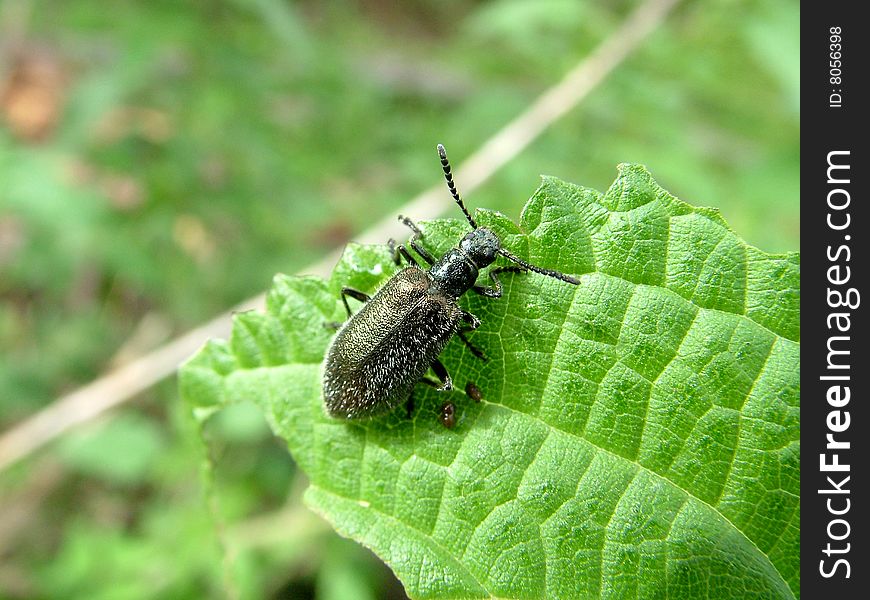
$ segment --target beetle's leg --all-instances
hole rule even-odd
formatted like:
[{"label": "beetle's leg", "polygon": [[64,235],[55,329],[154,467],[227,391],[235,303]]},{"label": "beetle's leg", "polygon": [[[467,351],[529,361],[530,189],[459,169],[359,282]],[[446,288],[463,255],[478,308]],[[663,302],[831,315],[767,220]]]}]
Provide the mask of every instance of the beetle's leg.
[{"label": "beetle's leg", "polygon": [[396,265],[401,265],[401,258],[405,258],[408,263],[416,266],[422,268],[418,261],[413,257],[404,245],[397,245],[394,239],[390,238],[387,243],[391,254]]},{"label": "beetle's leg", "polygon": [[432,369],[438,378],[441,380],[442,384],[436,388],[440,391],[448,391],[453,389],[452,381],[446,369],[439,359],[435,359],[431,366]]},{"label": "beetle's leg", "polygon": [[460,318],[469,326],[461,331],[470,331],[478,328],[480,324],[480,320],[476,316],[469,312],[462,310]]},{"label": "beetle's leg", "polygon": [[423,260],[431,266],[435,264],[436,260],[423,246],[419,244],[419,240],[422,239],[423,235],[422,231],[409,218],[399,215],[398,219],[401,222],[412,230],[413,234],[409,242],[410,245],[415,252],[423,258]]},{"label": "beetle's leg", "polygon": [[461,339],[466,346],[476,357],[485,361],[487,360],[484,354],[476,347],[472,343],[464,334],[479,328],[480,320],[476,316],[469,312],[465,311],[461,311],[461,319],[465,322],[465,326],[461,327],[457,332],[458,337]]},{"label": "beetle's leg", "polygon": [[350,308],[347,301],[347,296],[349,296],[364,303],[369,301],[371,298],[368,294],[348,287],[343,287],[341,290],[341,297],[347,312],[348,319],[352,316]]},{"label": "beetle's leg", "polygon": [[457,336],[461,339],[466,346],[472,353],[474,356],[484,361],[488,360],[481,350],[474,346],[472,342],[465,336],[465,332],[473,330],[471,329],[467,329],[465,330],[461,330],[457,332]]},{"label": "beetle's leg", "polygon": [[495,283],[493,287],[475,285],[472,289],[477,293],[492,298],[499,298],[502,294],[502,285],[498,278],[498,274],[507,272],[521,273],[527,270],[517,266],[507,266],[493,269],[489,274],[490,278]]},{"label": "beetle's leg", "polygon": [[417,240],[413,238],[408,242],[414,250],[423,258],[426,263],[431,266],[435,264],[436,260],[426,249],[419,244]]},{"label": "beetle's leg", "polygon": [[[432,369],[441,382],[434,380],[427,376],[422,377],[418,382],[425,384],[434,388],[438,391],[448,391],[453,389],[452,381],[443,364],[437,358],[431,365]],[[406,404],[407,416],[411,418],[414,408],[413,391]]]}]

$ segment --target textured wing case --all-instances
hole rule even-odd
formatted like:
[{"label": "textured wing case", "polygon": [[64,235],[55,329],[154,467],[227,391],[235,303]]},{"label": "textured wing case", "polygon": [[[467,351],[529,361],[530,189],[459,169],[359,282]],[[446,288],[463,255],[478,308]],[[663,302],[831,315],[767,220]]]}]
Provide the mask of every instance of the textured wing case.
[{"label": "textured wing case", "polygon": [[408,399],[413,388],[442,350],[457,329],[461,313],[455,302],[441,295],[429,294],[430,280],[426,272],[410,266],[391,278],[338,332],[328,352],[324,368],[323,389],[326,408],[332,416],[353,418],[386,412]]}]

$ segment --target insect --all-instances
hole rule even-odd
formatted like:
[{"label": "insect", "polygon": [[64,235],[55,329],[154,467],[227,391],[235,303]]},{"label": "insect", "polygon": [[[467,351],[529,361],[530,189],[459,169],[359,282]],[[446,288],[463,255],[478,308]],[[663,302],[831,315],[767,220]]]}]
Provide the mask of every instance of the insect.
[{"label": "insect", "polygon": [[455,406],[452,402],[447,402],[442,405],[439,415],[440,419],[443,426],[448,429],[453,429],[456,423]]},{"label": "insect", "polygon": [[476,402],[480,402],[482,398],[482,393],[480,389],[473,382],[469,381],[466,385],[465,389],[466,395],[473,399]]},{"label": "insect", "polygon": [[[498,237],[492,230],[478,225],[466,208],[454,182],[445,149],[440,143],[437,148],[449,191],[472,228],[453,249],[437,259],[419,244],[423,234],[411,220],[400,215],[399,220],[414,232],[408,244],[428,266],[428,270],[414,258],[405,246],[388,241],[396,264],[403,258],[410,264],[387,281],[374,296],[344,286],[340,294],[349,318],[339,329],[328,350],[323,373],[323,398],[326,412],[334,418],[357,419],[384,413],[409,400],[416,384],[422,382],[442,391],[453,389],[452,380],[438,357],[453,335],[457,335],[475,356],[484,357],[464,335],[480,326],[480,319],[458,306],[457,299],[469,290],[490,298],[498,298],[503,294],[498,275],[505,272],[534,272],[575,285],[580,281],[570,275],[532,265],[503,248]],[[493,286],[481,286],[476,283],[480,270],[492,264],[499,255],[515,264],[493,268],[489,274]],[[357,313],[351,314],[348,296],[364,303]],[[433,380],[425,374],[431,368],[438,380]]]}]

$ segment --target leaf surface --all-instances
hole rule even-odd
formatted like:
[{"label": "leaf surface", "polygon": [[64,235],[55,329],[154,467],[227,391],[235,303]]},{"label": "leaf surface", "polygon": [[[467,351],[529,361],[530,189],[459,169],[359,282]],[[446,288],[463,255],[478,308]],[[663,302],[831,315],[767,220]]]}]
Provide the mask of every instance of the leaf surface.
[{"label": "leaf surface", "polygon": [[[525,207],[518,227],[501,214],[478,210],[478,222],[495,229],[508,249],[537,265],[581,276],[579,287],[534,274],[503,274],[504,296],[496,301],[468,293],[459,303],[483,321],[470,338],[489,360],[477,359],[455,338],[441,356],[458,389],[444,394],[418,385],[412,419],[402,407],[385,416],[351,423],[329,419],[321,409],[321,363],[333,333],[323,324],[345,318],[338,291],[345,285],[371,293],[396,270],[385,248],[350,245],[328,282],[308,277],[276,277],[266,312],[238,314],[230,342],[211,341],[181,371],[182,393],[203,419],[226,404],[248,399],[257,402],[312,482],[305,500],[341,533],[370,547],[390,565],[414,598],[791,598],[799,596],[799,255],[769,255],[742,242],[713,209],[694,208],[664,191],[641,165],[621,165],[618,178],[605,194],[547,177]],[[441,220],[423,224],[425,247],[438,256],[454,245],[468,227],[459,221]],[[457,406],[456,428],[444,429],[437,414],[447,399]],[[478,403],[460,391],[470,380],[483,391]]]}]

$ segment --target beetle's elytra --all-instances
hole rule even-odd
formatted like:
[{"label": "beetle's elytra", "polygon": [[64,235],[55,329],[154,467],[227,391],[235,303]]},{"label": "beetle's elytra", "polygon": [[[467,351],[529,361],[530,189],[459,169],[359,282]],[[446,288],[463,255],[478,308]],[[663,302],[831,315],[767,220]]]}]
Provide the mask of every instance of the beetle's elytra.
[{"label": "beetle's elytra", "polygon": [[[452,390],[452,381],[438,356],[455,333],[477,357],[483,356],[463,335],[476,328],[481,321],[458,306],[457,299],[469,290],[494,299],[502,294],[498,273],[531,271],[577,285],[579,280],[563,273],[531,265],[504,249],[495,233],[487,228],[479,227],[466,208],[455,186],[444,147],[439,144],[438,150],[449,191],[473,229],[453,248],[438,260],[418,243],[423,234],[412,221],[400,215],[399,219],[414,232],[408,245],[429,265],[428,270],[418,263],[405,246],[390,240],[389,244],[397,265],[403,258],[410,264],[386,282],[373,297],[351,288],[342,288],[341,296],[349,318],[339,329],[328,351],[323,374],[323,392],[325,409],[331,417],[350,419],[369,417],[386,412],[409,400],[414,386],[421,381],[442,390]],[[513,265],[490,270],[493,287],[476,285],[480,270],[492,264],[499,255],[511,261]],[[347,300],[349,296],[365,303],[357,313],[352,315]],[[426,377],[426,372],[431,368],[439,381]],[[480,394],[475,385],[475,395],[479,400]]]}]

